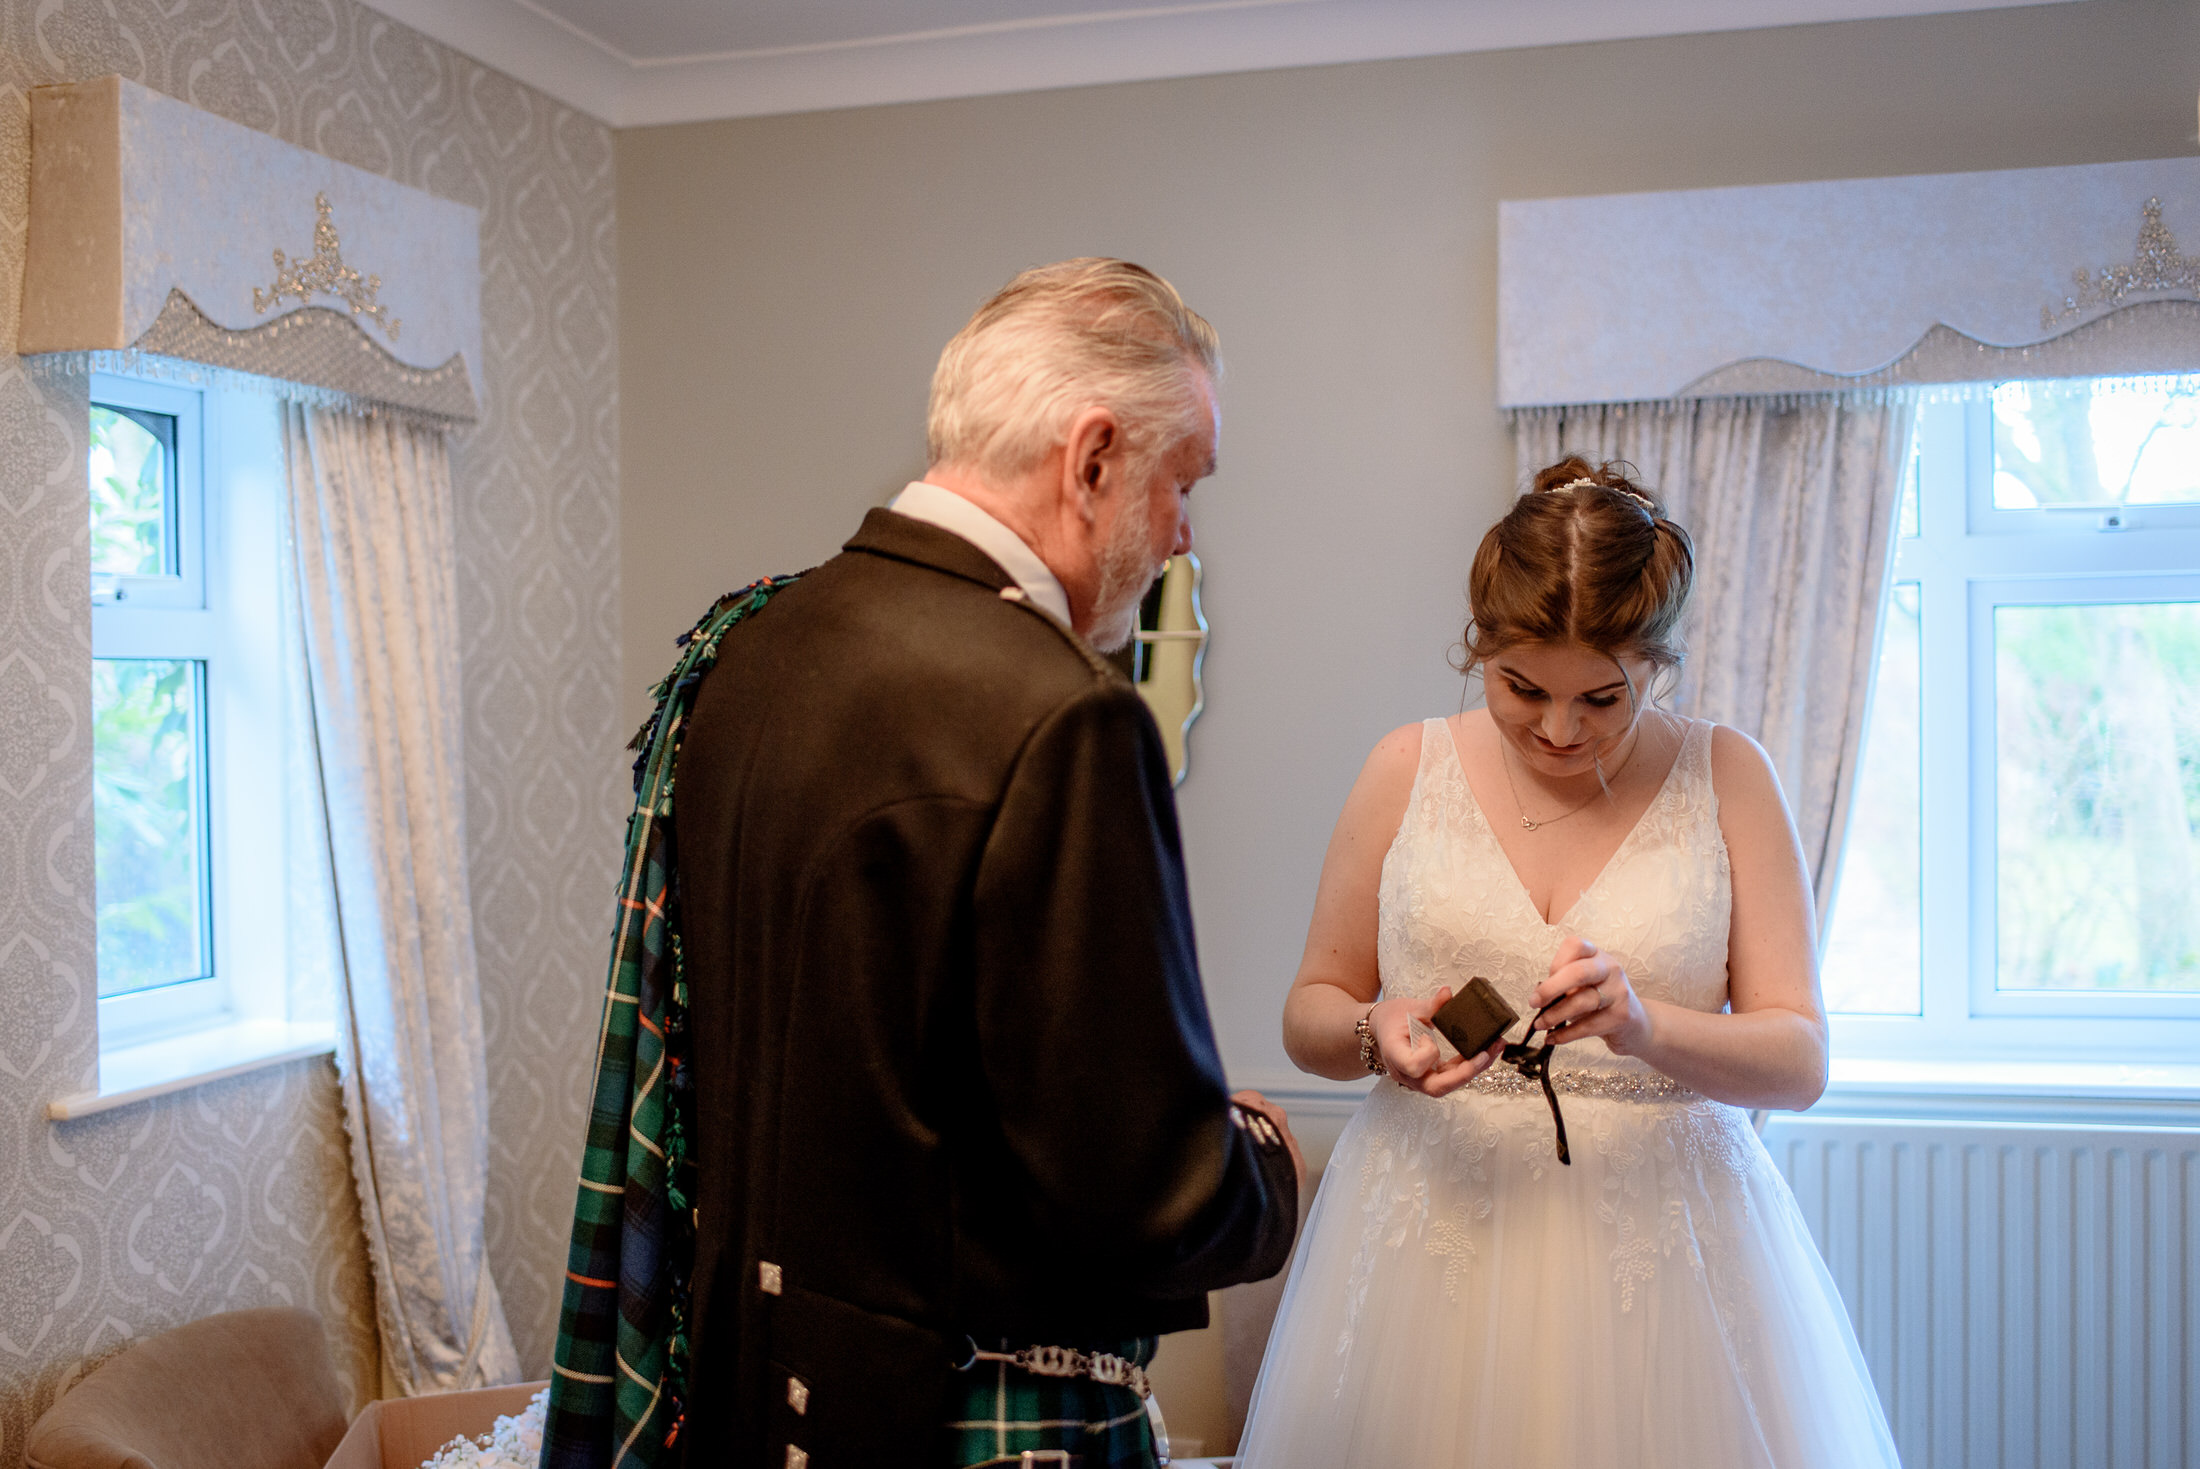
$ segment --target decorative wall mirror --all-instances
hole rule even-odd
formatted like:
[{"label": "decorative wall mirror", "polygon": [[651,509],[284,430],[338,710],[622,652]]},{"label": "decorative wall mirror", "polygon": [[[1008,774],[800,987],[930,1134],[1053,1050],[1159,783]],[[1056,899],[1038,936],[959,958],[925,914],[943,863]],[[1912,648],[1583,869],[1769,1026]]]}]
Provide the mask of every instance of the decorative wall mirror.
[{"label": "decorative wall mirror", "polygon": [[1189,729],[1203,709],[1202,664],[1209,630],[1200,602],[1201,565],[1195,554],[1175,556],[1144,599],[1134,640],[1112,659],[1139,690],[1160,728],[1174,784],[1182,784],[1188,769],[1187,740]]}]

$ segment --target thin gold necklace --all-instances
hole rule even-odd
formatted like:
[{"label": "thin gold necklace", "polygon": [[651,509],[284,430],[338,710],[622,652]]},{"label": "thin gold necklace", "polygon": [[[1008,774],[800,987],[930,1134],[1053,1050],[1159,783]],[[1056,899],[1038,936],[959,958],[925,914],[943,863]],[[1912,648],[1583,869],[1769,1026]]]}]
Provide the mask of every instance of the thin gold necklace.
[{"label": "thin gold necklace", "polygon": [[[1508,755],[1510,743],[1500,734],[1501,765],[1507,778],[1509,791],[1513,796],[1522,828],[1531,832],[1563,820],[1584,809],[1601,795],[1609,794],[1607,787],[1594,792],[1582,802],[1556,816],[1540,821],[1530,819],[1525,813],[1510,766]],[[1607,780],[1615,779],[1625,771],[1640,743],[1640,726],[1638,722],[1633,731],[1633,739],[1626,756]]]}]

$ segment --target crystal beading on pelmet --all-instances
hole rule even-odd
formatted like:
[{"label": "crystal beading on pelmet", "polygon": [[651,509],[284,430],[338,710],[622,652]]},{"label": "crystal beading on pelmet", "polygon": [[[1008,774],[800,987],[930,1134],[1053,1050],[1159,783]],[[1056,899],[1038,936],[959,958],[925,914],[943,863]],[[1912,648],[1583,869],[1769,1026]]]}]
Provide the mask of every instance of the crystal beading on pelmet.
[{"label": "crystal beading on pelmet", "polygon": [[182,290],[172,290],[160,316],[131,347],[132,351],[191,361],[274,379],[331,389],[364,404],[385,404],[457,423],[474,423],[479,414],[466,362],[457,354],[433,370],[410,367],[371,339],[350,315],[321,306],[298,307],[264,324],[238,331],[215,324]]}]

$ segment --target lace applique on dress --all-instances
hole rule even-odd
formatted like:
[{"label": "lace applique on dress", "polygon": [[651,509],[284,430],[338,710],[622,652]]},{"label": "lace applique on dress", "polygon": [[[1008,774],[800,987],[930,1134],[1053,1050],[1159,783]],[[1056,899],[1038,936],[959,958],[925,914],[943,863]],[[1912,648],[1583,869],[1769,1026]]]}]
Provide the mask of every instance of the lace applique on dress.
[{"label": "lace applique on dress", "polygon": [[1703,1265],[1691,1233],[1688,1208],[1675,1191],[1660,1186],[1658,1153],[1663,1139],[1645,1139],[1635,1130],[1624,1139],[1616,1138],[1610,1129],[1599,1129],[1593,1145],[1608,1167],[1596,1207],[1597,1218],[1612,1226],[1615,1238],[1610,1258],[1621,1313],[1631,1312],[1638,1287],[1652,1280],[1660,1263],[1680,1251],[1684,1260],[1700,1273]]},{"label": "lace applique on dress", "polygon": [[1426,1247],[1429,1253],[1447,1260],[1442,1279],[1446,1297],[1457,1303],[1459,1279],[1476,1253],[1464,1206],[1455,1206],[1450,1215],[1435,1221],[1428,1227]]}]

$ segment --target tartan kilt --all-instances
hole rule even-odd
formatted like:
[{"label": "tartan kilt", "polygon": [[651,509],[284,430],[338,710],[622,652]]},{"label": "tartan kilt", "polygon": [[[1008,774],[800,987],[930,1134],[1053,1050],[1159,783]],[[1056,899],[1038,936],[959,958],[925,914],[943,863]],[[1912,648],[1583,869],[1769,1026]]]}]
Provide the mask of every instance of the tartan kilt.
[{"label": "tartan kilt", "polygon": [[[1143,1399],[1128,1386],[1100,1384],[1085,1378],[1040,1377],[1005,1363],[981,1362],[957,1377],[950,1408],[948,1463],[956,1469],[1018,1469],[1024,1451],[1067,1451],[1077,1469],[1157,1469],[1157,1450]],[[1158,1346],[1158,1338],[1144,1338],[1092,1348],[1148,1366]]]}]

